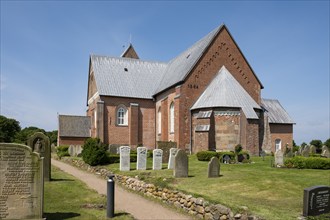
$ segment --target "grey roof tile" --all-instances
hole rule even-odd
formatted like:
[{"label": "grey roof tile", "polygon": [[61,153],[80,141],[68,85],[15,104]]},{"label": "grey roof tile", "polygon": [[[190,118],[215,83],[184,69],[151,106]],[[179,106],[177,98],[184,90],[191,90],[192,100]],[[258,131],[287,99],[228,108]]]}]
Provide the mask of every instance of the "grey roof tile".
[{"label": "grey roof tile", "polygon": [[90,137],[91,135],[90,131],[91,127],[91,119],[89,116],[85,116],[65,115],[60,115],[58,116],[59,122],[59,136],[62,137]]},{"label": "grey roof tile", "polygon": [[163,73],[166,67],[165,63],[158,62],[142,61],[137,59],[125,58],[118,58],[112,57],[91,55],[91,63],[94,73],[97,88],[100,95],[104,95],[139,98],[151,99]]},{"label": "grey roof tile", "polygon": [[241,108],[245,115],[249,119],[259,119],[254,109],[262,109],[254,100],[239,83],[223,65],[222,67],[216,76],[195,103],[191,109],[197,109],[215,107],[236,107]]},{"label": "grey roof tile", "polygon": [[261,105],[262,107],[265,111],[265,115],[269,116],[268,117],[269,123],[291,124],[294,124],[294,122],[286,111],[282,106],[278,100],[272,99],[262,99],[261,101]]}]

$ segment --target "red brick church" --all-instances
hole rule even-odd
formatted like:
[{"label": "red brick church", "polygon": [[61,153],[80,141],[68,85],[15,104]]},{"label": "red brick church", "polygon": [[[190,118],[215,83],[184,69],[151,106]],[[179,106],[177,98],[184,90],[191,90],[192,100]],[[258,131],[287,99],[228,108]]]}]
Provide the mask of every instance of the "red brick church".
[{"label": "red brick church", "polygon": [[166,63],[141,60],[131,44],[120,57],[102,56],[94,55],[90,56],[87,98],[87,115],[90,121],[90,136],[100,138],[105,144],[128,145],[134,147],[142,145],[152,149],[157,147],[157,141],[171,141],[176,142],[178,147],[194,153],[203,150],[233,150],[236,145],[240,144],[253,155],[258,155],[262,149],[269,152],[292,145],[294,123],[278,100],[261,98],[261,90],[263,86],[255,73],[225,25],[221,25],[205,36],[179,55]]}]

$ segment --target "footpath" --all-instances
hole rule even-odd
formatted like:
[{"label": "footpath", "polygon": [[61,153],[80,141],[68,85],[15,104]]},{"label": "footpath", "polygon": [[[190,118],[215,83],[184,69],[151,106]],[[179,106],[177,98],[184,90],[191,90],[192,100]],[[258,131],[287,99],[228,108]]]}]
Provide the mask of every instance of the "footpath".
[{"label": "footpath", "polygon": [[[141,196],[127,191],[115,184],[115,211],[123,211],[129,213],[136,219],[153,219],[176,220],[191,219],[190,217],[176,212],[157,203],[147,199]],[[106,195],[107,189],[106,180],[99,177],[93,174],[82,171],[77,168],[57,160],[51,159],[51,164],[57,167],[67,173],[86,183],[88,187],[89,187],[95,190],[100,194]]]}]

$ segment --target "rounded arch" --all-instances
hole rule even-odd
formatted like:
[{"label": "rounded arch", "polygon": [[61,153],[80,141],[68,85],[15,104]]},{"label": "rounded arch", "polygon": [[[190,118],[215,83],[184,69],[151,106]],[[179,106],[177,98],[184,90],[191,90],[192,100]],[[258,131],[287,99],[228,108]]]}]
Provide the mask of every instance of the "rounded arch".
[{"label": "rounded arch", "polygon": [[174,133],[174,124],[175,122],[174,117],[175,119],[174,114],[174,102],[172,101],[170,105],[170,110],[169,108],[170,112],[170,116],[169,119],[170,127],[169,125],[170,129],[170,133]]},{"label": "rounded arch", "polygon": [[123,126],[127,126],[128,124],[128,111],[126,106],[122,104],[121,104],[117,106],[116,111],[116,125]]},{"label": "rounded arch", "polygon": [[157,116],[157,120],[158,126],[157,125],[158,130],[158,134],[161,134],[162,124],[162,118],[161,107],[158,108]]},{"label": "rounded arch", "polygon": [[282,140],[278,138],[276,139],[275,140],[275,153],[277,150],[281,150]]}]

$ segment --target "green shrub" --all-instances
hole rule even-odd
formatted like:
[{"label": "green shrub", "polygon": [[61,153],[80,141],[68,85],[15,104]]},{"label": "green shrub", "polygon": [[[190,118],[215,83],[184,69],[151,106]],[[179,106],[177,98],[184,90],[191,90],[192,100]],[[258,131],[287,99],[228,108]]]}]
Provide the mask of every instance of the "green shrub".
[{"label": "green shrub", "polygon": [[199,161],[210,161],[212,157],[216,157],[219,158],[219,156],[217,152],[211,151],[201,151],[197,153],[197,157]]},{"label": "green shrub", "polygon": [[309,158],[297,156],[296,157],[287,159],[284,163],[286,167],[290,168],[307,169],[330,169],[330,159],[326,158],[312,157],[307,157]]},{"label": "green shrub", "polygon": [[69,152],[68,151],[69,146],[63,145],[65,146],[58,146],[56,150],[56,152],[59,158],[65,157],[66,156],[70,156]]},{"label": "green shrub", "polygon": [[242,144],[239,144],[235,146],[235,153],[237,154],[241,152],[243,148],[241,145]]},{"label": "green shrub", "polygon": [[88,165],[94,166],[99,165],[105,163],[107,159],[106,154],[106,145],[102,144],[99,138],[89,138],[85,141],[84,146],[82,152],[82,157],[85,163],[90,164]]},{"label": "green shrub", "polygon": [[152,150],[148,150],[147,155],[148,158],[153,158],[153,151]]},{"label": "green shrub", "polygon": [[232,151],[223,151],[221,152],[217,152],[219,156],[220,160],[221,159],[226,155],[228,155],[229,156],[231,160],[235,160],[235,153]]}]

